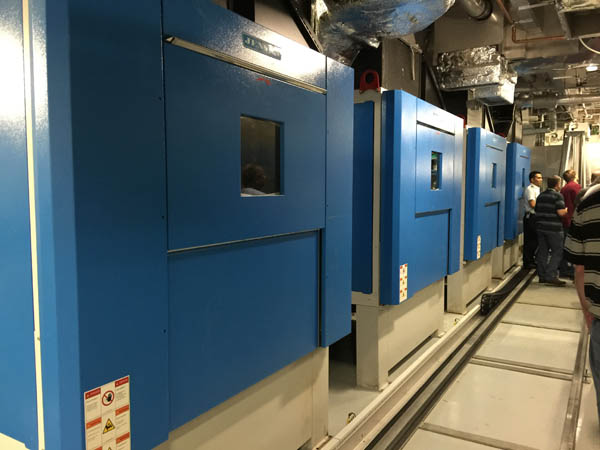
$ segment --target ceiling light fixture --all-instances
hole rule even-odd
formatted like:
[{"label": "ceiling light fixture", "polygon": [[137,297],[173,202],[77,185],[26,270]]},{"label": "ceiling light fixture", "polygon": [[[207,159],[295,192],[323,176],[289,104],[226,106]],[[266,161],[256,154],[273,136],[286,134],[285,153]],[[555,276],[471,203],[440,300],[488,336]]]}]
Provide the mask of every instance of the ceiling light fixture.
[{"label": "ceiling light fixture", "polygon": [[587,72],[593,72],[598,71],[599,66],[595,64],[591,64],[587,66],[586,69]]}]

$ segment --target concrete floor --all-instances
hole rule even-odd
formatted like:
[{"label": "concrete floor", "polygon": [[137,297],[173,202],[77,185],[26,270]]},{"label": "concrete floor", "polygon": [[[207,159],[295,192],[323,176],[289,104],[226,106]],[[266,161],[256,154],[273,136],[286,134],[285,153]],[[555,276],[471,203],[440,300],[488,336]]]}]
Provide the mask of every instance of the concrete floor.
[{"label": "concrete floor", "polygon": [[[379,395],[379,392],[356,387],[356,366],[348,362],[330,360],[329,423],[329,435],[335,435],[346,425],[349,414],[357,414]],[[432,336],[420,345],[417,349],[390,371],[388,381],[392,382],[399,376],[428,349],[440,339]],[[444,333],[453,327],[464,315],[449,313],[444,313],[443,328]]]},{"label": "concrete floor", "polygon": [[[559,449],[569,396],[571,382],[559,377],[573,372],[582,318],[576,293],[572,283],[563,288],[541,285],[534,281],[521,296],[477,353],[476,361],[509,363],[519,367],[543,369],[549,372],[544,376],[505,368],[489,367],[471,363],[467,365],[404,448],[406,450],[482,450],[495,448],[552,450]],[[379,395],[377,392],[356,388],[355,381],[356,374],[354,364],[331,361],[329,431],[332,436],[344,428],[349,413],[357,414]],[[576,450],[600,449],[600,430],[593,383],[583,385],[583,394],[578,424]],[[433,336],[390,373],[391,380],[402,374],[406,367],[439,339]],[[444,331],[451,329],[462,316],[455,314],[445,314]]]},{"label": "concrete floor", "polygon": [[[404,448],[410,450],[443,449],[478,449],[495,448],[552,450],[560,448],[571,382],[557,377],[573,371],[582,322],[582,316],[573,283],[563,288],[546,286],[533,282],[478,351],[477,357],[485,360],[515,364],[515,370],[469,364],[446,392],[418,431]],[[593,384],[584,384],[577,431],[576,450],[600,449],[600,427]],[[543,368],[548,371],[545,376],[520,372],[521,367]]]}]

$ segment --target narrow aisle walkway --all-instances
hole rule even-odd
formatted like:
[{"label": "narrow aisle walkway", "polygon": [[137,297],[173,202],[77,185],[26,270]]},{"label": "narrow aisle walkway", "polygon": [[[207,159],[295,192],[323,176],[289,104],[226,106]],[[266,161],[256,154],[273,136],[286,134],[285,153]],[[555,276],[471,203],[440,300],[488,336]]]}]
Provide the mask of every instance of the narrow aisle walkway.
[{"label": "narrow aisle walkway", "polygon": [[[407,450],[500,449],[517,450],[560,450],[561,443],[583,320],[576,292],[571,282],[564,288],[545,286],[533,281],[521,295],[493,332],[435,406],[419,429],[403,449]],[[584,384],[581,411],[579,419],[576,450],[600,449],[600,428],[595,410],[595,392],[592,384]]]}]

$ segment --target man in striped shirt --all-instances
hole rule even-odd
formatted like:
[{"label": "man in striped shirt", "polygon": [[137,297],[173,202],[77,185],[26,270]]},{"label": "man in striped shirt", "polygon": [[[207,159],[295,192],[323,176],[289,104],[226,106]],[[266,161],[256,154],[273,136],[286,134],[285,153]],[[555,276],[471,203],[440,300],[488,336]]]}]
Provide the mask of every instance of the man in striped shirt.
[{"label": "man in striped shirt", "polygon": [[559,192],[561,185],[561,178],[557,176],[552,176],[547,179],[547,183],[548,189],[540,194],[536,201],[535,207],[536,225],[538,241],[538,249],[536,257],[538,275],[540,283],[544,283],[563,287],[566,283],[558,278],[558,268],[562,258],[563,248],[563,229],[561,217],[567,214],[567,209],[562,196]]},{"label": "man in striped shirt", "polygon": [[566,241],[565,250],[567,260],[574,265],[575,273],[575,285],[582,308],[585,320],[590,332],[590,365],[596,391],[598,410],[600,415],[600,183],[588,188],[577,207],[575,211]]}]

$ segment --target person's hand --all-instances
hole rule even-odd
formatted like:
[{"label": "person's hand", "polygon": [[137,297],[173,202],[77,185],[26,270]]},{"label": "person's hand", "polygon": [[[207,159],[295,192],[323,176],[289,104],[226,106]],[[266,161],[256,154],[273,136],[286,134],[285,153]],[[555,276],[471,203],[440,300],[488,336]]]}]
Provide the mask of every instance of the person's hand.
[{"label": "person's hand", "polygon": [[591,330],[591,327],[594,317],[589,311],[583,310],[584,316],[588,330]]}]

